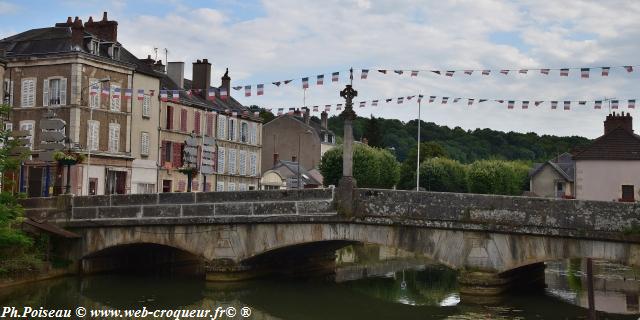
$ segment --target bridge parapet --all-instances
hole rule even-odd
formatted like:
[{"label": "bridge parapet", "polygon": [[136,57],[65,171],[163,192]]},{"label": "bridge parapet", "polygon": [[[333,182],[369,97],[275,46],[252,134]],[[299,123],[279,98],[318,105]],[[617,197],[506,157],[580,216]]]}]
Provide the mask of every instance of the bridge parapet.
[{"label": "bridge parapet", "polygon": [[22,203],[29,217],[71,225],[83,225],[83,221],[109,220],[118,225],[117,220],[130,220],[155,222],[159,220],[181,218],[193,223],[199,218],[207,218],[243,216],[265,217],[278,216],[336,215],[333,200],[333,191],[329,189],[315,189],[313,190],[282,190],[198,193],[169,193],[66,197],[25,199]]},{"label": "bridge parapet", "polygon": [[631,226],[640,226],[640,206],[634,203],[574,200],[527,197],[472,194],[404,191],[369,189],[357,189],[357,214],[361,217],[375,217],[407,220],[439,222],[444,225],[455,223],[479,226],[495,230],[512,231],[519,229],[520,233],[540,233],[561,235],[563,230],[585,232],[622,232],[630,230]]}]

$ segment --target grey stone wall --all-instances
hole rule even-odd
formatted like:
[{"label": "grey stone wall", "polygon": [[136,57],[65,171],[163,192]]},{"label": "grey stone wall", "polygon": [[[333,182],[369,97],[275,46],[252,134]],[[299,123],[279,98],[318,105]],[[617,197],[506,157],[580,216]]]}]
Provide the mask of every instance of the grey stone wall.
[{"label": "grey stone wall", "polygon": [[490,226],[501,225],[505,230],[527,227],[533,227],[558,230],[608,231],[612,232],[625,231],[634,225],[640,225],[640,206],[634,203],[573,200],[527,197],[450,193],[362,189],[358,189],[356,209],[358,217],[387,217],[392,218],[465,223]]}]

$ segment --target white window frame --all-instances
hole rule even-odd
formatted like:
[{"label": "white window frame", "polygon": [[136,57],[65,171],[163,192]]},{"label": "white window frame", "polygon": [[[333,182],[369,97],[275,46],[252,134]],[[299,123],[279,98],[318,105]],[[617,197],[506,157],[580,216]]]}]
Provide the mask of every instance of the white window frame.
[{"label": "white window frame", "polygon": [[[67,89],[67,79],[63,77],[51,77],[44,79],[43,84],[43,106],[61,106],[66,105]],[[53,81],[57,81],[58,85],[57,90],[53,90],[54,88],[52,87]],[[53,93],[57,93],[58,95],[56,100],[53,99]]]},{"label": "white window frame", "polygon": [[227,135],[226,126],[227,117],[222,115],[218,115],[217,122],[217,135],[218,139],[227,139]]},{"label": "white window frame", "polygon": [[238,169],[238,174],[243,176],[246,175],[246,151],[244,150],[240,150],[239,153],[238,157],[239,163]]},{"label": "white window frame", "polygon": [[234,117],[229,117],[228,132],[229,130],[228,136],[228,140],[232,141],[236,141],[237,139],[237,119],[233,118]]},{"label": "white window frame", "polygon": [[110,123],[109,126],[109,139],[108,148],[109,152],[115,153],[119,152],[120,145],[119,140],[120,142],[120,125],[117,123]]},{"label": "white window frame", "polygon": [[231,174],[236,174],[236,156],[237,152],[236,149],[229,149],[228,152],[228,173]]},{"label": "white window frame", "polygon": [[[100,122],[97,120],[88,120],[87,123],[87,146],[90,150],[91,151],[95,151],[99,150],[99,140],[100,126]],[[95,137],[92,135],[95,134]]]},{"label": "white window frame", "polygon": [[227,185],[227,191],[236,191],[236,184],[232,182],[229,182]]},{"label": "white window frame", "polygon": [[222,174],[225,172],[225,148],[223,147],[218,147],[217,156],[217,173]]},{"label": "white window frame", "polygon": [[257,130],[258,124],[253,122],[254,123],[250,123],[250,127],[249,128],[250,133],[249,143],[255,145],[257,144]]},{"label": "white window frame", "polygon": [[10,106],[13,107],[14,101],[14,81],[12,81],[8,79],[4,79],[3,83],[4,87],[4,93],[8,93],[8,100],[9,101],[5,100],[5,97],[1,97],[2,99],[2,103],[6,103]]},{"label": "white window frame", "polygon": [[[102,84],[98,79],[92,78],[89,81],[90,85],[89,90],[89,107],[93,109],[99,109],[101,104],[101,99],[102,91],[101,93],[102,88]],[[91,89],[94,88],[96,93],[95,95],[91,95]]]},{"label": "white window frame", "polygon": [[[19,122],[19,125],[20,131],[29,131],[30,135],[25,138],[29,138],[29,143],[26,147],[33,151],[34,147],[35,121],[33,120],[24,120]],[[30,128],[25,128],[25,126],[30,126]]]},{"label": "white window frame", "polygon": [[[123,93],[120,85],[112,84],[110,87],[110,100],[109,98],[110,104],[110,110],[112,111],[116,111],[120,112],[121,110],[121,102]],[[120,88],[120,94],[118,98],[114,98],[114,93],[116,88]]]},{"label": "white window frame", "polygon": [[250,175],[253,176],[257,176],[257,153],[255,152],[251,152],[250,155]]},{"label": "white window frame", "polygon": [[238,188],[239,191],[247,191],[247,184],[245,183],[239,183]]},{"label": "white window frame", "polygon": [[[241,121],[240,124],[240,141],[244,143],[250,143],[250,129],[249,124],[245,121]],[[246,127],[246,131],[245,129]]]},{"label": "white window frame", "polygon": [[37,78],[23,78],[21,81],[21,102],[20,107],[34,107],[36,103],[36,92]]},{"label": "white window frame", "polygon": [[151,116],[151,99],[150,95],[146,94],[144,94],[142,102],[142,117],[145,118],[150,118]]},{"label": "white window frame", "polygon": [[140,152],[141,156],[149,156],[150,152],[150,136],[149,132],[142,131],[141,133],[140,140]]},{"label": "white window frame", "polygon": [[224,188],[225,190],[225,185],[224,181],[218,181],[216,184],[216,191],[225,191]]}]

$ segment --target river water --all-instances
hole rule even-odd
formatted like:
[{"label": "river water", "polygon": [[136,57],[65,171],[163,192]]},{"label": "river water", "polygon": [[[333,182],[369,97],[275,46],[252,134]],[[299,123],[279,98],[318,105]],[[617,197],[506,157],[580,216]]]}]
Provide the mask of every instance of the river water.
[{"label": "river water", "polygon": [[[469,303],[459,297],[455,271],[438,264],[384,248],[372,247],[351,247],[339,251],[335,276],[308,279],[273,278],[261,280],[227,283],[210,283],[199,278],[122,274],[111,274],[60,278],[17,287],[0,289],[0,306],[30,307],[50,309],[74,309],[80,305],[88,309],[133,309],[145,307],[149,310],[160,309],[214,309],[219,306],[225,308],[232,306],[239,310],[243,307],[251,308],[251,319],[288,319],[293,320],[316,319],[557,319],[587,319],[585,262],[578,260],[547,263],[546,276],[547,289],[537,294],[510,294],[497,303],[485,304]],[[595,260],[595,298],[599,319],[639,319],[638,308],[640,289],[640,270]],[[238,312],[234,319],[244,319]]]}]

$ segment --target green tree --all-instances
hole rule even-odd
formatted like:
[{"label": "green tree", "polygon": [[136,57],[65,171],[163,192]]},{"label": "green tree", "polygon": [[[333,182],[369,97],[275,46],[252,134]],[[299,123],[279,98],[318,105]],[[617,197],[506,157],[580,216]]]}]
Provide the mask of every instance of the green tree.
[{"label": "green tree", "polygon": [[525,189],[525,184],[529,167],[522,163],[499,160],[482,160],[474,162],[470,165],[467,171],[467,179],[469,192],[474,193],[489,194],[520,195]]},{"label": "green tree", "polygon": [[259,115],[262,120],[263,124],[265,124],[269,122],[275,118],[275,116],[272,112],[260,107],[256,105],[251,105],[249,108],[251,112],[259,112]]},{"label": "green tree", "polygon": [[366,123],[365,129],[364,136],[368,141],[368,145],[379,148],[383,148],[384,146],[383,136],[380,127],[379,120],[372,115]]},{"label": "green tree", "polygon": [[[4,258],[0,262],[0,276],[6,275],[22,269],[29,269],[40,262],[34,249],[34,241],[20,229],[23,217],[23,209],[19,204],[16,196],[10,193],[12,182],[5,173],[16,172],[19,168],[20,161],[28,155],[17,156],[13,155],[18,145],[18,141],[11,138],[11,132],[6,130],[0,130],[0,172],[4,173],[2,177],[2,191],[0,191],[0,256]],[[10,108],[3,104],[0,108],[0,118],[5,119],[8,117]]]},{"label": "green tree", "polygon": [[[393,155],[387,150],[372,147],[362,144],[354,144],[353,167],[353,174],[359,187],[366,188],[391,188],[398,182],[399,174],[399,164]],[[326,152],[323,156],[319,167],[323,177],[325,186],[332,185],[337,185],[342,175],[342,145]]]},{"label": "green tree", "polygon": [[445,158],[436,158],[427,159],[420,164],[420,185],[429,191],[454,192],[467,192],[467,186],[466,167],[458,161]]},{"label": "green tree", "polygon": [[[417,143],[408,153],[407,157],[403,162],[400,171],[400,179],[398,187],[405,190],[415,189],[416,185],[417,153]],[[445,158],[448,157],[448,153],[440,144],[433,142],[422,142],[420,150],[420,162],[422,163],[425,159],[437,157]]]}]

